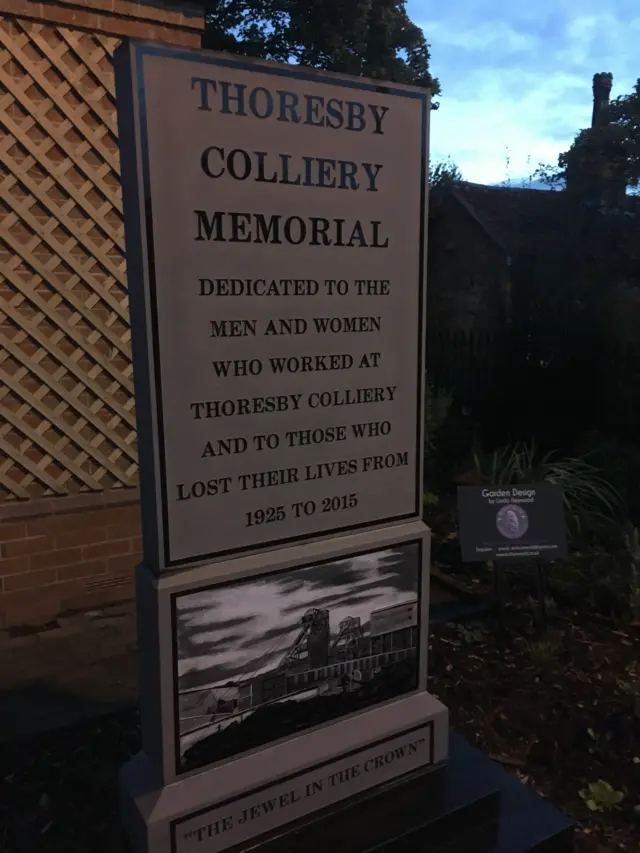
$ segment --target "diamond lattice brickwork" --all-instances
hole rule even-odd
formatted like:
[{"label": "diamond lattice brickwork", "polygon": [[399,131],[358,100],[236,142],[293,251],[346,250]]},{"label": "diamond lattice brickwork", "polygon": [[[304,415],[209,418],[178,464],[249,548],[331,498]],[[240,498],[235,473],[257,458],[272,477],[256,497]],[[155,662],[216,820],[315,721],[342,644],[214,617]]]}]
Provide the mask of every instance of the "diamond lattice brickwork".
[{"label": "diamond lattice brickwork", "polygon": [[0,285],[2,299],[0,303],[0,485],[5,499],[24,499],[135,485],[137,481],[137,458],[123,223],[112,55],[118,40],[110,37],[15,19],[0,19],[0,112],[3,128],[0,144]]}]

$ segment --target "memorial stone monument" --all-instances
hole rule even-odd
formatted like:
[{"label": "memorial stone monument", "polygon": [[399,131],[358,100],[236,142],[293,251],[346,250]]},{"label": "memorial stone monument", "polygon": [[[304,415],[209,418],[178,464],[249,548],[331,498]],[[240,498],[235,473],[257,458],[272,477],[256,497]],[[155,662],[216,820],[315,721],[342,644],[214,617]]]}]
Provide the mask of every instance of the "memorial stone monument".
[{"label": "memorial stone monument", "polygon": [[305,849],[318,843],[345,851],[371,848],[441,814],[449,739],[447,709],[426,691],[429,578],[429,531],[421,521],[429,91],[210,53],[132,42],[121,45],[115,55],[140,464],[144,560],[137,570],[142,752],[122,769],[123,820],[135,853],[211,853],[219,851]]}]

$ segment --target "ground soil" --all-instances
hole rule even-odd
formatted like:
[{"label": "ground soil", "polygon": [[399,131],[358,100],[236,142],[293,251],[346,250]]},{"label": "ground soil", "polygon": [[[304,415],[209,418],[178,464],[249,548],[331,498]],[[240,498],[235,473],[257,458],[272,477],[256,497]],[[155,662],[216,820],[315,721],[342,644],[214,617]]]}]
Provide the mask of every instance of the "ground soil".
[{"label": "ground soil", "polygon": [[[576,821],[576,853],[640,852],[640,626],[562,607],[547,598],[548,629],[543,633],[535,574],[526,567],[501,573],[500,599],[504,608],[500,619],[494,572],[485,564],[461,564],[454,505],[433,511],[427,521],[433,532],[432,558],[441,576],[452,580],[457,587],[493,603],[495,613],[483,623],[439,626],[430,639],[430,689],[449,707],[452,727]],[[607,812],[591,812],[578,793],[600,778],[625,795],[619,807]]]},{"label": "ground soil", "polygon": [[[616,851],[640,851],[640,760],[640,719],[635,715],[633,699],[620,685],[638,663],[639,637],[595,620],[576,625],[575,617],[559,614],[551,619],[547,636],[537,639],[523,630],[530,627],[525,612],[507,609],[508,627],[506,636],[498,642],[493,626],[480,638],[481,626],[445,626],[432,636],[430,658],[431,690],[449,707],[452,727],[577,821],[575,853],[612,853]],[[578,792],[600,778],[625,794],[620,807],[608,813],[590,812]]]}]

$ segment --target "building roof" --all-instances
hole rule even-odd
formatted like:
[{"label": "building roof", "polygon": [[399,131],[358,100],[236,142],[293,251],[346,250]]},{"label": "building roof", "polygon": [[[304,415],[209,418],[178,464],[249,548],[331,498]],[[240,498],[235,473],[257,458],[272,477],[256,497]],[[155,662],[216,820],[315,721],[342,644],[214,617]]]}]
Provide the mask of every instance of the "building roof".
[{"label": "building roof", "polygon": [[548,191],[510,186],[489,186],[458,180],[451,185],[450,190],[453,196],[486,233],[488,237],[510,257],[540,246],[540,240],[555,234],[561,237],[560,244],[567,238],[584,236],[587,230],[590,235],[597,234],[597,239],[590,242],[590,250],[595,251],[598,246],[606,253],[623,251],[629,257],[640,258],[640,199],[629,197],[622,209],[607,210],[588,204],[566,191]]}]

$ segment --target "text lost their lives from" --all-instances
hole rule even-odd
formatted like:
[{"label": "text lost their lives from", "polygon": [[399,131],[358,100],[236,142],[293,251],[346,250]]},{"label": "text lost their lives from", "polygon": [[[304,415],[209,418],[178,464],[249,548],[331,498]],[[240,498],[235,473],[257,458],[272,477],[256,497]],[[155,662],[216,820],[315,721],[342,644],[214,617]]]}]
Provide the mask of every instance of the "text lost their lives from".
[{"label": "text lost their lives from", "polygon": [[240,804],[235,812],[230,812],[184,833],[184,839],[202,842],[220,835],[235,828],[260,819],[280,810],[288,808],[305,799],[339,787],[355,780],[382,772],[389,766],[409,760],[425,752],[428,748],[427,738],[422,737],[396,747],[391,747],[373,756],[307,782],[297,783],[293,782],[288,790],[272,795],[244,807]]},{"label": "text lost their lives from", "polygon": [[[399,468],[410,468],[410,456],[408,451],[402,451],[367,455],[362,457],[329,461],[307,465],[272,469],[232,476],[222,476],[177,485],[177,502],[228,495],[233,489],[234,484],[242,492],[273,487],[280,487],[364,473],[373,473]],[[291,516],[297,519],[321,513],[331,513],[357,509],[359,502],[358,492],[339,494],[334,493],[322,496],[317,500],[294,501],[289,504],[273,504],[254,508],[243,514],[245,528],[286,521]]]},{"label": "text lost their lives from", "polygon": [[300,466],[294,466],[241,474],[234,476],[225,476],[195,481],[189,484],[183,483],[177,484],[177,500],[182,501],[229,494],[235,481],[240,491],[244,491],[286,486],[329,478],[381,471],[409,466],[409,451],[401,451],[382,454],[373,454],[362,457],[322,462]]}]

